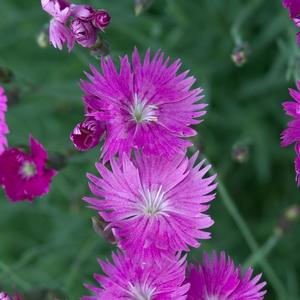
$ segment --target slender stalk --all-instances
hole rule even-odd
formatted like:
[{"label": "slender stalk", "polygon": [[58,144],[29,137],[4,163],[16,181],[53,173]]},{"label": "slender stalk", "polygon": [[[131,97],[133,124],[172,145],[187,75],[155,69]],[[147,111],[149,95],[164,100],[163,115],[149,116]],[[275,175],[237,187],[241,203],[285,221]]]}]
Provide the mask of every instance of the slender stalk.
[{"label": "slender stalk", "polygon": [[10,267],[4,263],[5,262],[0,261],[0,270],[4,273],[8,275],[17,286],[23,290],[29,290],[31,287],[31,285],[27,282],[21,278],[16,274],[12,271]]},{"label": "slender stalk", "polygon": [[[251,250],[253,256],[255,256],[257,260],[257,264],[259,264],[268,280],[274,289],[277,295],[277,299],[281,300],[285,300],[286,298],[285,296],[286,294],[284,286],[281,282],[277,275],[266,259],[264,255],[256,255],[260,250],[259,246],[245,221],[231,197],[228,192],[219,175],[218,177],[218,189],[220,197],[224,205],[235,222],[238,228],[242,234]],[[211,167],[210,174],[216,174],[215,170]],[[267,244],[269,249],[274,242],[273,240]],[[208,164],[210,164],[208,159],[206,159]]]}]

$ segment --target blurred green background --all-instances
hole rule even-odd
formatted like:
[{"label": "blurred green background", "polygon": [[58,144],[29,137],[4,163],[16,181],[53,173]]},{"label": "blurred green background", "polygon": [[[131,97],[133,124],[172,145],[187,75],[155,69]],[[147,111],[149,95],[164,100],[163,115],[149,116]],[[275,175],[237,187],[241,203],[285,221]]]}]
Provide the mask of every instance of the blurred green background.
[{"label": "blurred green background", "polygon": [[[195,143],[212,162],[220,180],[218,195],[209,212],[216,222],[211,230],[214,238],[203,242],[203,248],[192,251],[190,258],[199,257],[203,251],[225,250],[239,263],[252,262],[256,273],[263,272],[268,284],[268,294],[265,299],[300,299],[299,283],[300,279],[300,233],[298,221],[280,236],[273,234],[279,220],[288,207],[298,203],[300,193],[296,186],[293,162],[294,154],[293,148],[280,149],[280,133],[286,125],[288,119],[282,111],[281,102],[289,98],[287,87],[295,87],[295,79],[299,77],[300,52],[295,43],[295,29],[280,1],[246,0],[156,0],[148,11],[138,17],[134,16],[134,0],[95,0],[87,2],[98,8],[105,8],[111,13],[112,21],[105,35],[111,46],[111,54],[115,58],[126,53],[130,54],[135,45],[142,53],[149,47],[154,50],[160,48],[173,58],[182,58],[184,69],[188,68],[198,79],[197,84],[205,89],[205,101],[209,103],[209,111],[199,129]],[[87,153],[73,156],[69,164],[55,177],[50,194],[32,203],[11,204],[0,190],[0,287],[10,292],[16,289],[22,292],[39,288],[48,288],[61,290],[72,300],[88,293],[83,286],[84,282],[93,283],[92,274],[101,271],[95,259],[109,257],[112,248],[93,231],[90,218],[97,213],[86,208],[81,198],[89,193],[85,172],[95,172],[94,164],[99,156],[99,148]],[[39,139],[49,151],[67,152],[73,148],[68,136],[75,124],[82,119],[83,109],[79,80],[90,63],[99,65],[98,61],[85,49],[77,47],[71,54],[51,48],[41,49],[36,42],[37,35],[49,19],[37,0],[1,0],[0,19],[0,65],[12,69],[16,78],[13,83],[4,85],[10,96],[10,101],[17,102],[9,108],[7,118],[11,133],[8,138],[11,146],[27,143],[29,132]],[[251,53],[246,64],[238,68],[231,60],[232,50],[241,42],[247,43]],[[232,151],[241,145],[249,150],[249,158],[241,164],[232,158]]]}]

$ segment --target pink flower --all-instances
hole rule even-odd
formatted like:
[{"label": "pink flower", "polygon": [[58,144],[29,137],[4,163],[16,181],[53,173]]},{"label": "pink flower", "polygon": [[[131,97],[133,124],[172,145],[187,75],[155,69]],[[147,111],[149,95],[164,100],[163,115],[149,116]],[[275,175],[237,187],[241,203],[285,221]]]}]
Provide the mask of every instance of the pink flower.
[{"label": "pink flower", "polygon": [[102,30],[108,26],[110,22],[111,18],[108,12],[104,10],[98,10],[94,15],[92,22],[95,27]]},{"label": "pink flower", "polygon": [[7,146],[7,141],[6,136],[9,132],[8,127],[6,121],[5,114],[7,110],[7,98],[4,93],[4,89],[0,86],[0,154],[3,153],[3,152]]},{"label": "pink flower", "polygon": [[70,28],[77,43],[84,47],[89,48],[95,45],[97,37],[97,34],[96,29],[92,24],[91,22],[86,22],[79,19],[75,19],[70,23]]},{"label": "pink flower", "polygon": [[107,133],[102,155],[105,161],[111,158],[116,154],[129,153],[132,148],[143,149],[144,154],[149,155],[164,156],[170,158],[179,153],[185,153],[185,149],[193,143],[184,139],[198,133],[189,126],[202,122],[198,118],[206,113],[202,110],[207,104],[196,104],[204,96],[200,96],[202,89],[190,89],[195,81],[194,77],[187,77],[188,72],[176,75],[181,65],[179,59],[169,66],[169,59],[164,60],[163,52],[157,52],[151,62],[149,50],[142,64],[138,52],[135,48],[133,55],[133,62],[131,67],[127,56],[121,58],[120,71],[117,71],[110,57],[101,61],[103,75],[92,66],[92,75],[87,75],[91,82],[83,82],[82,87],[88,96],[92,96],[98,100],[93,103],[93,109],[99,112],[98,119],[106,121]]},{"label": "pink flower", "polygon": [[101,163],[97,163],[96,166],[102,178],[89,174],[87,178],[91,179],[90,188],[95,197],[87,197],[83,199],[91,204],[91,208],[98,210],[101,217],[110,224],[119,240],[119,245],[128,255],[145,256],[150,256],[156,259],[164,255],[173,255],[178,251],[189,251],[188,246],[197,247],[201,246],[198,239],[210,239],[210,233],[203,231],[214,223],[209,216],[205,214],[209,207],[208,203],[216,197],[212,192],[216,187],[214,180],[216,176],[204,177],[211,166],[203,167],[204,161],[194,166],[197,157],[197,153],[190,159],[179,155],[170,160],[161,157],[147,156],[135,152],[135,158],[131,160],[125,155],[121,161],[111,160],[112,172]]},{"label": "pink flower", "polygon": [[0,156],[0,185],[2,185],[7,195],[13,202],[27,200],[31,201],[35,198],[48,193],[52,177],[56,175],[56,171],[52,169],[47,169],[46,165],[47,159],[47,153],[41,144],[36,140],[30,136],[30,153],[25,152],[19,148],[10,148],[4,151]]},{"label": "pink flower", "polygon": [[140,261],[134,257],[130,257],[113,253],[112,258],[114,263],[99,261],[105,275],[94,274],[94,278],[101,286],[100,288],[87,285],[86,287],[93,291],[94,296],[86,296],[81,298],[81,300],[101,300],[136,299],[167,300],[182,300],[186,299],[186,294],[189,288],[189,284],[183,284],[185,276],[185,257],[179,260],[171,259],[166,259],[157,263],[150,260]]},{"label": "pink flower", "polygon": [[70,6],[69,2],[68,2],[64,0],[41,0],[41,3],[44,10],[45,11],[54,18],[58,21],[65,23],[69,17],[71,13]]},{"label": "pink flower", "polygon": [[0,300],[12,300],[7,293],[3,292],[0,292]]},{"label": "pink flower", "polygon": [[80,19],[84,21],[90,21],[94,16],[95,11],[93,7],[89,5],[78,5],[72,4],[71,7],[71,14],[76,18]]},{"label": "pink flower", "polygon": [[[285,147],[293,143],[296,144],[295,148],[297,157],[295,161],[296,175],[296,179],[299,186],[300,184],[300,176],[299,178],[300,170],[300,92],[292,89],[289,90],[291,97],[296,101],[288,101],[283,103],[283,107],[286,113],[294,119],[288,123],[288,128],[283,131],[281,136],[282,140],[281,145]],[[300,88],[300,81],[298,81],[297,85],[298,91]]]},{"label": "pink flower", "polygon": [[76,148],[81,151],[85,151],[89,149],[93,148],[99,144],[99,140],[103,135],[105,131],[105,123],[96,121],[95,119],[91,117],[87,117],[84,121],[76,125],[70,136],[70,138]]},{"label": "pink flower", "polygon": [[190,283],[191,286],[188,295],[187,300],[225,299],[230,300],[262,300],[266,292],[263,288],[266,284],[266,282],[258,283],[262,275],[258,275],[251,279],[253,271],[250,267],[243,275],[240,266],[235,268],[234,264],[230,257],[226,258],[226,254],[222,252],[219,258],[214,251],[210,258],[207,254],[204,254],[202,265],[190,265],[188,275],[186,279],[186,283]]},{"label": "pink flower", "polygon": [[69,29],[63,24],[60,22],[54,19],[53,18],[50,22],[49,31],[49,36],[50,42],[54,47],[60,49],[61,51],[65,43],[67,43],[68,50],[71,51],[74,46],[75,41],[73,36]]}]

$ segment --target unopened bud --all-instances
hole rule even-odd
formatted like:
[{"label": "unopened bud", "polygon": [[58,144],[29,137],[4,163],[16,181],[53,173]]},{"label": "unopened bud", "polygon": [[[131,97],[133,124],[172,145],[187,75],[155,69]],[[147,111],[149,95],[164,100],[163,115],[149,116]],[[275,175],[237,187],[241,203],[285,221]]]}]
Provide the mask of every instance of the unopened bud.
[{"label": "unopened bud", "polygon": [[117,243],[116,237],[114,236],[113,231],[103,219],[99,217],[92,217],[92,223],[94,231],[101,237],[113,245]]},{"label": "unopened bud", "polygon": [[45,26],[44,27],[38,34],[36,38],[36,41],[39,47],[42,48],[47,48],[49,45],[49,30],[48,26],[49,25]]},{"label": "unopened bud", "polygon": [[245,163],[248,161],[249,157],[249,145],[247,144],[235,144],[232,148],[232,154],[231,152],[232,158],[233,160],[239,163]]},{"label": "unopened bud", "polygon": [[19,103],[21,99],[22,93],[21,89],[17,87],[14,88],[6,90],[6,94],[8,101],[8,106],[12,106],[17,104]]},{"label": "unopened bud", "polygon": [[14,75],[12,71],[8,68],[0,66],[0,82],[3,83],[9,83],[13,81],[14,79]]},{"label": "unopened bud", "polygon": [[275,232],[279,235],[289,231],[291,227],[297,220],[299,216],[300,212],[300,207],[297,205],[293,205],[286,209],[283,214],[279,221],[277,227],[276,225]]},{"label": "unopened bud", "polygon": [[138,16],[145,11],[150,7],[153,1],[154,0],[135,0],[135,12],[136,16]]},{"label": "unopened bud", "polygon": [[240,67],[242,66],[247,62],[250,52],[249,48],[247,44],[242,44],[244,45],[236,46],[234,49],[231,55],[232,60],[235,64],[236,66]]}]

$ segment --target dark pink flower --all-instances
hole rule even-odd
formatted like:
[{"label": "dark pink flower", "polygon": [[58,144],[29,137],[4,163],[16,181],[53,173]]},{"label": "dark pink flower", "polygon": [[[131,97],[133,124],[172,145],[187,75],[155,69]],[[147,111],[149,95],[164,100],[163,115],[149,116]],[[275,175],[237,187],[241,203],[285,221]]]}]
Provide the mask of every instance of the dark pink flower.
[{"label": "dark pink flower", "polygon": [[25,200],[31,201],[35,198],[48,193],[50,184],[53,176],[56,175],[56,171],[52,169],[48,169],[46,166],[47,158],[47,153],[41,144],[30,135],[30,153],[25,152],[19,148],[9,148],[0,155],[0,185],[2,185],[7,195],[13,202]]},{"label": "dark pink flower", "polygon": [[92,22],[95,27],[102,30],[108,26],[110,22],[111,18],[108,12],[104,10],[98,10],[94,15]]},{"label": "dark pink flower", "polygon": [[181,65],[180,59],[170,65],[168,57],[165,61],[163,53],[157,52],[151,61],[150,56],[150,51],[147,52],[143,63],[141,61],[137,50],[135,48],[131,65],[127,56],[121,58],[119,72],[110,57],[101,60],[102,74],[98,72],[96,68],[92,67],[92,75],[88,75],[90,82],[82,82],[82,88],[88,97],[93,97],[92,107],[98,114],[96,119],[106,121],[106,137],[102,155],[105,161],[113,157],[117,154],[121,155],[125,153],[129,154],[133,148],[142,149],[145,155],[163,156],[170,158],[179,153],[185,153],[186,148],[193,144],[185,138],[193,136],[197,133],[191,126],[201,122],[201,118],[205,113],[206,104],[197,102],[203,98],[201,88],[192,88],[196,78],[187,76],[188,71],[178,74],[177,73]]},{"label": "dark pink flower", "polygon": [[44,10],[45,11],[54,18],[58,21],[65,23],[69,17],[71,13],[70,6],[69,2],[68,2],[64,0],[41,0],[41,3]]},{"label": "dark pink flower", "polygon": [[81,298],[81,300],[121,300],[125,299],[178,300],[185,300],[187,292],[189,288],[189,284],[183,284],[185,276],[185,268],[186,266],[185,257],[179,259],[175,257],[171,259],[167,258],[159,262],[155,262],[151,260],[141,261],[135,257],[130,257],[117,253],[113,253],[112,257],[113,263],[101,261],[99,262],[105,275],[94,274],[95,279],[102,287],[96,287],[89,285],[85,286],[92,291],[95,296],[86,296]]},{"label": "dark pink flower", "polygon": [[49,33],[49,38],[50,42],[55,48],[62,49],[65,43],[66,43],[69,51],[71,51],[74,46],[74,44],[75,40],[71,32],[64,24],[60,22],[55,19],[50,20]]},{"label": "dark pink flower", "polygon": [[216,187],[214,180],[216,176],[205,177],[211,166],[204,166],[204,161],[195,165],[198,153],[189,159],[183,156],[179,155],[170,160],[163,157],[153,156],[146,156],[135,152],[135,158],[130,159],[125,155],[121,161],[111,160],[111,171],[102,163],[97,163],[96,166],[102,178],[89,174],[87,178],[91,179],[90,188],[94,196],[84,198],[94,209],[98,210],[100,215],[111,227],[118,238],[120,247],[130,256],[149,256],[158,259],[163,255],[173,255],[178,251],[189,251],[189,247],[200,247],[200,240],[211,238],[209,232],[204,231],[213,224],[213,220],[206,214],[211,202],[215,197],[214,191]]},{"label": "dark pink flower", "polygon": [[4,93],[4,89],[0,86],[0,154],[4,151],[7,146],[7,141],[6,136],[9,132],[8,127],[6,121],[5,114],[7,110],[7,98]]},{"label": "dark pink flower", "polygon": [[76,125],[70,136],[70,138],[76,148],[81,151],[85,151],[90,149],[98,145],[101,138],[105,131],[105,123],[103,122],[96,121],[95,119],[91,117],[87,117],[84,121]]},{"label": "dark pink flower", "polygon": [[95,11],[93,7],[89,5],[78,5],[72,4],[71,7],[71,13],[73,17],[80,19],[84,21],[88,21],[92,19],[94,15]]},{"label": "dark pink flower", "polygon": [[89,22],[83,21],[79,19],[75,19],[70,23],[70,28],[77,43],[84,47],[89,48],[95,45],[97,37],[97,31],[95,27],[93,26],[91,22]]},{"label": "dark pink flower", "polygon": [[222,300],[262,300],[267,292],[263,289],[266,284],[266,282],[259,283],[262,275],[258,275],[251,279],[253,271],[250,267],[243,275],[240,266],[236,268],[230,257],[226,258],[226,254],[222,252],[219,258],[215,252],[210,256],[204,253],[203,262],[204,263],[196,265],[190,265],[189,268],[188,275],[185,282],[190,284],[191,286],[188,292],[187,300]]}]

